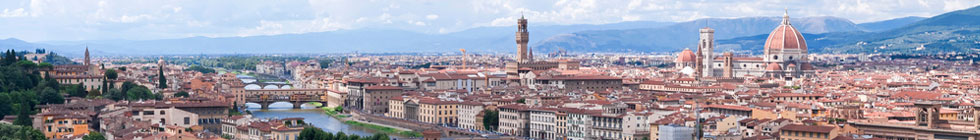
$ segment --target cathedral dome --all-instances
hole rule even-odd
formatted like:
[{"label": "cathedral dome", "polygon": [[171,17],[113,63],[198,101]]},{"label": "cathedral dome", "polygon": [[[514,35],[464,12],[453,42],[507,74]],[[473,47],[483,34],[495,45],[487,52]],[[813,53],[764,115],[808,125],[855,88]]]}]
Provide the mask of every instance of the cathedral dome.
[{"label": "cathedral dome", "polygon": [[768,65],[766,69],[768,71],[781,71],[782,69],[780,65],[776,63],[772,63],[768,64]]},{"label": "cathedral dome", "polygon": [[696,57],[694,53],[689,49],[685,49],[680,53],[675,61],[678,63],[687,62],[691,62],[695,61],[695,57]]},{"label": "cathedral dome", "polygon": [[788,15],[784,14],[781,24],[770,33],[766,41],[765,47],[765,51],[770,51],[791,50],[799,50],[805,52],[807,49],[807,45],[804,38],[798,30],[790,24]]},{"label": "cathedral dome", "polygon": [[787,69],[790,70],[794,70],[798,67],[796,66],[798,65],[791,63],[787,65]]}]

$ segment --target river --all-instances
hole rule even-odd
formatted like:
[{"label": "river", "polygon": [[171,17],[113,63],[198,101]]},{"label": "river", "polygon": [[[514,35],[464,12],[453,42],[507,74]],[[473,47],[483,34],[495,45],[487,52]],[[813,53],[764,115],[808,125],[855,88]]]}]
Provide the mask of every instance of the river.
[{"label": "river", "polygon": [[[285,103],[279,103],[271,104],[269,108],[265,110],[261,109],[259,104],[246,104],[248,110],[252,112],[253,117],[258,118],[266,118],[270,119],[279,118],[304,118],[304,122],[310,123],[314,126],[323,129],[324,131],[336,133],[337,132],[343,132],[348,135],[353,134],[364,136],[371,136],[374,134],[371,130],[348,125],[337,119],[323,113],[323,111],[309,104],[302,105],[302,109],[292,109],[292,105]],[[396,137],[398,136],[389,135],[389,137]]]}]

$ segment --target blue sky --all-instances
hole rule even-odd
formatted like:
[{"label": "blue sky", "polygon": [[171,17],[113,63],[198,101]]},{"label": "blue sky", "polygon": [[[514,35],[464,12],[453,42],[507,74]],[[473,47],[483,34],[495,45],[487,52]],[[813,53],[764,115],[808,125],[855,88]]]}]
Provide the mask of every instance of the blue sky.
[{"label": "blue sky", "polygon": [[687,21],[700,18],[726,18],[768,16],[782,16],[785,7],[793,17],[820,16],[837,16],[861,23],[910,16],[932,16],[951,11],[977,6],[980,0],[756,0],[571,0],[346,0],[118,0],[0,0],[0,38],[17,38],[29,41],[124,39],[131,40],[165,39],[200,36],[213,37],[229,37],[286,34],[369,28],[407,30],[434,34],[454,32],[481,26],[510,26],[522,13],[534,24],[542,25],[559,24],[597,24],[644,20],[651,21]]}]

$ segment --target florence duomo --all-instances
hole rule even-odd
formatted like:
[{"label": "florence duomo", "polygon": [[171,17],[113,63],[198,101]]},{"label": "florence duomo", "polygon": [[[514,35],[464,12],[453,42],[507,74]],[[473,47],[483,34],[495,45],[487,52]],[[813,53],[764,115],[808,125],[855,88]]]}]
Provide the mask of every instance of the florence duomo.
[{"label": "florence duomo", "polygon": [[756,77],[782,78],[787,79],[806,77],[812,76],[814,72],[814,68],[809,62],[806,42],[799,30],[792,26],[788,12],[782,16],[782,20],[776,28],[771,31],[766,39],[763,50],[764,54],[758,57],[736,57],[730,52],[726,52],[722,55],[716,56],[714,52],[714,34],[715,30],[709,27],[705,27],[699,30],[700,35],[697,47],[697,52],[693,52],[689,49],[680,52],[675,60],[676,66],[674,67],[690,77],[703,78],[713,77],[716,78],[740,78],[749,76]]},{"label": "florence duomo", "polygon": [[819,0],[795,1],[739,0],[702,1],[680,0],[431,0],[415,1],[357,0],[303,0],[269,1],[216,0],[198,1],[132,0],[0,0],[0,111],[0,140],[651,140],[980,140],[980,63],[980,0]]}]

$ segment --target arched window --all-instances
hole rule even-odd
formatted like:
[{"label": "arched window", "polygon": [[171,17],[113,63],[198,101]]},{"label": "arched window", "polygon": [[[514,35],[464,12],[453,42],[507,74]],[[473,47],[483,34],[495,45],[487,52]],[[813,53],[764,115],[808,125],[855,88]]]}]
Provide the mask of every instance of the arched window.
[{"label": "arched window", "polygon": [[778,56],[776,55],[774,55],[773,58],[774,60],[778,60]]}]

